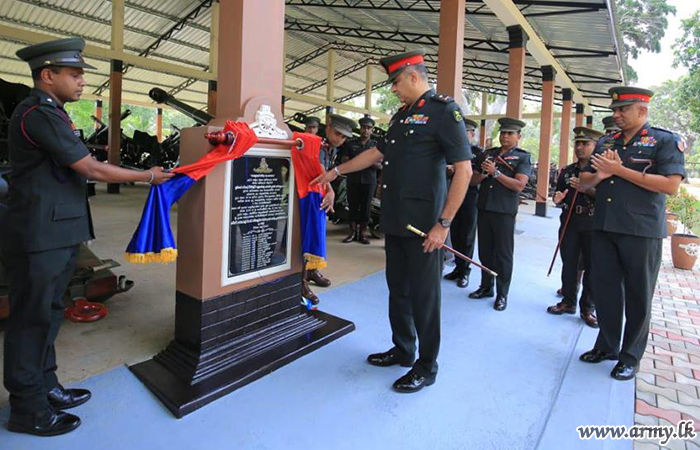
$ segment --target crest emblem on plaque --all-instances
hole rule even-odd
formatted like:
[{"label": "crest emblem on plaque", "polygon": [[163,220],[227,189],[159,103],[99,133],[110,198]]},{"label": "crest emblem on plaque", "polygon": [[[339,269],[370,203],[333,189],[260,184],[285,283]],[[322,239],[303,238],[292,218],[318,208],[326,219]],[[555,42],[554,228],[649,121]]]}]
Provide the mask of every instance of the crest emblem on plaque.
[{"label": "crest emblem on plaque", "polygon": [[262,173],[267,174],[272,172],[273,170],[267,163],[266,158],[262,158],[259,166],[257,167],[252,170],[256,173]]}]

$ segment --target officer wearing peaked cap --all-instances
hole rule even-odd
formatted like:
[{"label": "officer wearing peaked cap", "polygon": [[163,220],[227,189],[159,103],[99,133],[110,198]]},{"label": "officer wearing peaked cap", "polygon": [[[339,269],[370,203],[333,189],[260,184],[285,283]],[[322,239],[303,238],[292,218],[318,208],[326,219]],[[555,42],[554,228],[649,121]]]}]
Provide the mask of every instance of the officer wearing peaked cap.
[{"label": "officer wearing peaked cap", "polygon": [[[377,172],[382,166],[378,163],[363,170],[348,174],[347,179],[347,195],[349,210],[350,234],[341,242],[348,243],[355,241],[368,246],[370,242],[366,234],[370,217],[370,207],[377,183]],[[363,117],[359,119],[360,129],[360,137],[347,141],[341,150],[343,161],[353,159],[363,152],[376,147],[377,143],[372,137],[372,132],[375,122],[371,117]]]},{"label": "officer wearing peaked cap", "polygon": [[561,224],[558,235],[562,241],[560,247],[562,262],[562,301],[547,308],[547,312],[557,315],[566,314],[575,314],[578,294],[578,273],[581,260],[584,271],[582,294],[580,300],[580,315],[586,324],[594,328],[598,327],[594,306],[590,292],[590,257],[595,197],[595,189],[576,192],[579,185],[580,172],[590,164],[590,158],[598,140],[604,135],[599,131],[584,127],[575,127],[574,134],[576,162],[562,169],[558,178],[553,200],[563,208],[560,217]]},{"label": "officer wearing peaked cap", "polygon": [[[461,253],[469,257],[473,257],[476,238],[478,209],[477,202],[479,191],[479,184],[470,185],[464,200],[457,213],[450,228],[450,235],[454,248]],[[470,263],[459,258],[455,258],[455,269],[443,278],[456,281],[457,286],[461,288],[465,288],[469,285]],[[471,119],[465,118],[464,120],[468,138],[470,142],[472,152],[474,156],[472,160],[472,169],[473,173],[479,170],[476,163],[484,149],[475,143],[475,131],[479,124]]]},{"label": "officer wearing peaked cap", "polygon": [[305,128],[304,132],[316,135],[318,135],[320,124],[320,118],[313,116],[307,116],[304,122]]},{"label": "officer wearing peaked cap", "polygon": [[[596,305],[600,330],[593,349],[580,356],[583,362],[596,363],[606,360],[619,360],[610,375],[615,379],[626,380],[634,378],[645,350],[651,315],[651,304],[662,256],[662,238],[666,235],[665,216],[666,195],[674,195],[685,175],[682,141],[671,132],[651,126],[648,122],[648,107],[654,92],[644,89],[623,86],[610,89],[614,119],[621,131],[601,138],[594,151],[589,173],[581,173],[583,189],[596,188],[596,196],[592,243],[591,282],[593,300]],[[624,315],[624,335],[622,328]]]},{"label": "officer wearing peaked cap", "polygon": [[81,404],[90,399],[90,392],[83,389],[64,389],[56,377],[56,355],[54,344],[63,316],[63,295],[75,269],[79,244],[94,237],[87,203],[86,178],[114,183],[139,181],[160,184],[172,175],[157,167],[143,173],[97,162],[74,132],[75,127],[64,108],[64,103],[78,100],[85,85],[83,69],[92,67],[83,60],[84,39],[71,38],[37,44],[18,50],[17,56],[29,63],[35,87],[27,98],[17,105],[10,120],[8,145],[11,169],[8,208],[0,218],[0,248],[9,284],[10,315],[5,333],[4,352],[4,384],[10,394],[11,411],[8,426],[10,431],[46,436],[66,433],[80,426],[80,418],[61,411]]},{"label": "officer wearing peaked cap", "polygon": [[608,116],[602,119],[605,131],[605,134],[609,134],[620,130],[618,126],[616,124],[613,116]]},{"label": "officer wearing peaked cap", "polygon": [[[338,166],[318,178],[316,182],[327,183],[338,176],[364,169],[382,160],[382,206],[381,225],[386,235],[386,276],[389,289],[389,316],[394,347],[386,352],[369,355],[368,362],[376,366],[400,365],[413,368],[393,384],[394,389],[400,392],[415,392],[434,383],[438,369],[437,359],[440,341],[440,307],[443,254],[441,247],[447,236],[451,222],[463,200],[471,173],[471,153],[460,108],[451,98],[435,93],[428,83],[423,51],[415,51],[385,58],[380,61],[392,82],[392,90],[404,105],[392,118],[386,136],[378,141],[376,148],[366,150],[355,158]],[[455,172],[448,192],[445,174],[447,164],[453,164]],[[405,229],[408,224],[429,233],[424,240]],[[417,336],[419,345],[419,358],[414,362]]]},{"label": "officer wearing peaked cap", "polygon": [[[330,114],[326,125],[325,134],[326,136],[320,149],[319,160],[324,170],[328,170],[331,166],[335,164],[339,153],[338,148],[344,144],[346,139],[352,137],[352,130],[358,126],[353,120],[337,114]],[[329,287],[332,281],[322,275],[318,269],[313,269],[307,270],[305,266],[302,272],[302,295],[307,299],[315,306],[319,304],[319,299],[310,288],[309,282],[321,287]],[[322,201],[321,206],[326,212],[332,212],[335,198],[335,190],[338,186],[329,186]]]},{"label": "officer wearing peaked cap", "polygon": [[[480,172],[475,173],[471,183],[481,183],[478,199],[478,221],[479,257],[482,264],[498,273],[496,281],[496,299],[493,306],[496,311],[504,311],[507,306],[507,300],[513,267],[513,260],[515,221],[519,204],[519,194],[527,184],[532,168],[529,153],[519,148],[518,143],[521,137],[521,129],[526,125],[523,121],[508,117],[498,119],[500,127],[499,139],[501,146],[486,150],[478,162]],[[482,270],[480,288],[469,294],[469,298],[478,299],[494,296],[493,290],[494,276]]]}]

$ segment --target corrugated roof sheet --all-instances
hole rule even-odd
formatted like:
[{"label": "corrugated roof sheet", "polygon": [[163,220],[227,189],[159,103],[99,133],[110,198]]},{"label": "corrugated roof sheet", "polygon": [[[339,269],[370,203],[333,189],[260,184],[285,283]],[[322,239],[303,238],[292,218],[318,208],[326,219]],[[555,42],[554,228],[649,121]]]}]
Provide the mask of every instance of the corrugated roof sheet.
[{"label": "corrugated roof sheet", "polygon": [[[419,46],[424,47],[432,58],[428,66],[433,73],[436,66],[440,0],[396,0],[392,2],[365,0],[286,0],[286,65],[296,64],[285,76],[285,89],[325,99],[328,57],[323,51],[311,59],[305,57],[320,48],[336,48],[336,72],[345,74],[335,80],[335,101],[361,94],[365,87],[366,64],[374,64],[383,55]],[[579,0],[567,2],[552,0],[514,0],[542,40],[593,105],[605,106],[607,88],[621,82],[620,58],[617,53],[607,0]],[[109,46],[110,36],[111,2],[99,0],[0,0],[0,23],[61,37],[78,35],[95,45]],[[508,57],[507,48],[508,34],[503,24],[482,2],[469,0],[466,5],[464,89],[498,93],[506,90]],[[126,0],[124,44],[127,52],[139,55],[203,2],[189,0]],[[208,67],[210,11],[205,8],[192,20],[184,24],[150,52],[149,57],[202,70]],[[207,83],[140,68],[131,68],[124,76],[124,99],[149,103],[148,92],[154,85],[173,92],[178,98],[199,108],[205,108]],[[16,82],[31,83],[28,67],[13,55],[24,43],[0,40],[0,77]],[[109,77],[109,62],[90,59],[97,70],[87,72],[88,92],[95,92]],[[541,74],[535,59],[527,56],[526,94],[536,97],[540,96]],[[311,109],[311,105],[289,100],[284,107],[287,115]],[[386,77],[378,67],[374,67],[372,80],[375,85],[385,82]]]}]

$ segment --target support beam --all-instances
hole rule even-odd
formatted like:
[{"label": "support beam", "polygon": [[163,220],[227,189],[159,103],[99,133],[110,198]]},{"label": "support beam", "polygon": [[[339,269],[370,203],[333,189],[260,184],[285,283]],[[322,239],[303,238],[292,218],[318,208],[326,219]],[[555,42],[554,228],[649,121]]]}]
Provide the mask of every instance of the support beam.
[{"label": "support beam", "polygon": [[[332,47],[328,52],[327,76],[326,89],[326,99],[328,102],[332,102],[334,98],[335,76],[335,51]],[[329,121],[329,115],[334,113],[333,107],[329,105],[326,105],[326,115],[325,122],[328,123]]]},{"label": "support beam", "polygon": [[391,116],[387,114],[374,111],[370,111],[363,108],[353,106],[340,103],[333,101],[328,101],[321,98],[298,94],[292,91],[285,90],[283,94],[288,101],[297,101],[313,105],[318,105],[324,107],[330,107],[335,109],[363,114],[368,114],[385,121],[390,120]]},{"label": "support beam", "polygon": [[584,105],[577,103],[576,106],[576,116],[575,127],[579,127],[583,126],[584,120],[584,112],[585,110]]},{"label": "support beam", "polygon": [[[539,36],[531,24],[512,0],[483,0],[483,2],[489,9],[495,13],[502,23],[509,26],[518,25],[522,28],[529,38],[528,49],[529,54],[542,66],[551,65],[557,73],[557,83],[560,87],[571,89],[574,98],[576,102],[588,107],[588,103],[578,88],[568,76],[564,68]],[[548,5],[553,2],[547,2]]]},{"label": "support beam", "polygon": [[[103,104],[102,100],[96,100],[95,103],[95,117],[100,121],[102,121],[103,113]],[[96,121],[94,129],[97,129],[101,126]]]},{"label": "support beam", "polygon": [[163,109],[161,108],[157,108],[156,111],[156,137],[159,143],[163,141]]},{"label": "support beam", "polygon": [[518,119],[522,117],[523,104],[525,64],[526,52],[525,48],[527,43],[528,37],[521,26],[515,25],[507,28],[509,35],[509,59],[508,90],[506,115]]},{"label": "support beam", "polygon": [[[110,102],[109,106],[110,112],[109,118],[108,141],[108,162],[115,165],[120,165],[121,160],[120,156],[121,150],[121,96],[123,71],[123,62],[120,60],[113,60],[111,64],[110,83]],[[118,194],[121,186],[117,183],[108,183],[107,188],[107,192],[113,194]]]},{"label": "support beam", "polygon": [[556,75],[552,66],[544,66],[542,69],[542,82],[543,80],[540,132],[540,141],[538,161],[537,186],[536,204],[535,215],[546,218],[547,202],[549,195],[549,178],[550,152],[552,133],[554,114],[555,75]]},{"label": "support beam", "polygon": [[111,49],[117,52],[123,52],[124,48],[124,13],[125,7],[124,0],[112,0],[111,36]]},{"label": "support beam", "polygon": [[211,6],[210,38],[209,49],[209,72],[216,76],[218,73],[218,56],[219,34],[219,2],[215,1]]},{"label": "support beam", "polygon": [[365,97],[365,109],[371,112],[372,106],[372,66],[368,65],[366,68],[366,77],[365,82],[366,80]]},{"label": "support beam", "polygon": [[[481,119],[480,122],[479,140],[479,144],[484,150],[486,143],[486,119]],[[488,95],[486,92],[482,92],[481,113],[484,117],[488,112]]]},{"label": "support beam", "polygon": [[465,0],[443,0],[440,4],[439,46],[438,51],[437,84],[437,89],[440,93],[452,96],[458,104],[463,107],[462,83],[463,69],[465,17]]},{"label": "support beam", "polygon": [[[85,50],[82,52],[83,56],[90,57],[105,61],[118,60],[136,67],[147,69],[187,78],[195,78],[201,80],[209,80],[216,79],[216,76],[203,70],[167,62],[152,58],[143,57],[121,51],[117,51],[104,47],[90,44],[86,44]],[[0,24],[0,38],[4,38],[12,41],[19,41],[30,44],[40,43],[55,40],[56,36]]]},{"label": "support beam", "polygon": [[559,164],[558,169],[561,170],[568,165],[568,161],[571,126],[571,121],[572,103],[573,95],[570,89],[564,88],[562,95],[563,103],[562,107],[561,120]]}]

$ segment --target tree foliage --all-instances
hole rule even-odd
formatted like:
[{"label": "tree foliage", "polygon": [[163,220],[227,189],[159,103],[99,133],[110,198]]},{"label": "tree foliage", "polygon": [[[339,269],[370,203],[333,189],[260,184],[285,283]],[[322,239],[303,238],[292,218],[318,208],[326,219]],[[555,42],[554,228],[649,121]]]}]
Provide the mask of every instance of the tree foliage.
[{"label": "tree foliage", "polygon": [[677,88],[679,98],[678,103],[680,109],[676,114],[682,116],[689,115],[687,124],[688,130],[697,137],[700,132],[700,9],[690,17],[682,21],[683,35],[677,40],[675,48],[675,64],[685,66],[689,71],[688,75],[681,79]]},{"label": "tree foliage", "polygon": [[[647,51],[657,53],[661,52],[661,41],[665,34],[668,24],[667,15],[676,13],[676,8],[668,4],[666,0],[616,0],[617,24],[619,31],[623,38],[624,54],[633,59],[637,59],[641,51]],[[628,79],[634,82],[637,78],[637,73],[625,62],[625,71]]]}]

